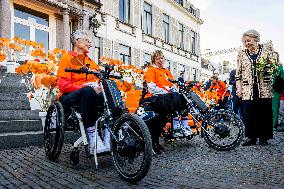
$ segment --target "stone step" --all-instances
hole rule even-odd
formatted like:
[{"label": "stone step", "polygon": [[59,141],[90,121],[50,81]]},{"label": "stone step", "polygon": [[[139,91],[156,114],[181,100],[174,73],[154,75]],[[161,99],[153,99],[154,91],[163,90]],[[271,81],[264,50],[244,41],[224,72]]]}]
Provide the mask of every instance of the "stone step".
[{"label": "stone step", "polygon": [[18,93],[2,93],[0,90],[0,101],[28,101],[27,95],[23,93],[24,94]]},{"label": "stone step", "polygon": [[21,100],[15,101],[16,100],[11,100],[1,101],[0,99],[0,110],[30,110],[31,108],[30,109],[30,104],[28,100],[23,100],[19,101]]},{"label": "stone step", "polygon": [[1,81],[0,86],[0,92],[3,93],[28,93],[28,89],[26,87],[24,83],[2,83]]},{"label": "stone step", "polygon": [[0,77],[0,82],[3,83],[13,84],[16,83],[21,83],[22,79],[21,78],[7,77]]},{"label": "stone step", "polygon": [[0,110],[0,120],[39,120],[39,111],[37,110]]},{"label": "stone step", "polygon": [[0,65],[0,76],[5,74],[5,73],[7,70],[5,66]]},{"label": "stone step", "polygon": [[5,121],[0,121],[0,134],[3,133],[11,133],[22,132],[41,131],[43,130],[41,120],[7,120]]},{"label": "stone step", "polygon": [[16,73],[2,73],[0,76],[0,78],[1,82],[10,81],[15,81],[20,82],[22,79],[21,75],[20,75]]},{"label": "stone step", "polygon": [[[20,148],[24,147],[35,146],[43,146],[44,142],[43,135],[43,131],[38,131],[36,132],[29,132],[9,133],[4,133],[0,134],[0,149]],[[70,143],[74,143],[80,136],[80,134],[72,132],[65,132],[64,135],[64,142],[65,144]]]}]

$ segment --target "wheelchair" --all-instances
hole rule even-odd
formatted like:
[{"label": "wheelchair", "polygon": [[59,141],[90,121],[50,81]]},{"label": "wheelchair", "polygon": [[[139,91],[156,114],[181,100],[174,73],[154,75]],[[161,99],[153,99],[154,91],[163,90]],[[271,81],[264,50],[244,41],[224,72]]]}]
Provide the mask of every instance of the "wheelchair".
[{"label": "wheelchair", "polygon": [[[110,152],[116,169],[120,177],[130,183],[136,183],[143,179],[147,174],[150,168],[152,159],[152,143],[149,131],[143,120],[137,115],[128,113],[128,112],[123,103],[120,92],[117,87],[115,82],[108,78],[114,78],[119,79],[119,76],[113,76],[110,74],[111,68],[106,66],[105,69],[99,72],[91,71],[87,68],[75,69],[65,69],[66,72],[72,72],[80,74],[95,74],[99,79],[99,83],[102,89],[104,100],[104,106],[99,108],[99,117],[95,124],[95,137],[101,134],[104,129],[108,129],[110,133]],[[44,131],[44,145],[47,158],[54,161],[59,157],[64,143],[64,136],[66,131],[72,131],[81,135],[74,143],[73,148],[70,154],[70,163],[75,166],[79,164],[80,151],[78,147],[83,146],[85,149],[88,158],[94,157],[95,163],[95,167],[98,171],[98,163],[97,142],[96,141],[93,155],[89,151],[89,143],[85,128],[78,107],[64,107],[59,99],[50,106],[47,112]]]},{"label": "wheelchair", "polygon": [[[196,93],[188,91],[185,87],[183,83],[177,82],[179,81],[170,80],[171,82],[176,83],[179,87],[179,93],[183,96],[186,101],[186,108],[180,112],[176,112],[170,115],[164,115],[168,120],[170,126],[165,125],[161,134],[167,144],[177,139],[186,139],[190,140],[196,135],[201,134],[207,144],[214,149],[220,151],[228,151],[234,149],[239,146],[243,138],[244,132],[244,125],[241,119],[235,114],[230,110],[209,108],[204,102]],[[143,99],[144,95],[143,95],[136,113],[147,123],[151,122],[149,120],[157,119],[160,115],[156,112],[147,108],[151,104],[151,100]],[[194,124],[185,128],[181,122],[181,115],[187,115],[191,115]],[[179,117],[179,128],[177,129],[173,128],[173,123],[172,121],[174,117]],[[143,93],[141,94],[146,94],[147,89],[143,88]],[[193,132],[194,129],[197,132]],[[192,132],[185,132],[190,131]]]}]

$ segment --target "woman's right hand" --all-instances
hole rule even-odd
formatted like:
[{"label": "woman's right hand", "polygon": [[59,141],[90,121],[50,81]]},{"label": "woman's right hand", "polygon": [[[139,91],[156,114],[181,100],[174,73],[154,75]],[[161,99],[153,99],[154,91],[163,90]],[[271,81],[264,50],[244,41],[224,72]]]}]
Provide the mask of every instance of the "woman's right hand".
[{"label": "woman's right hand", "polygon": [[236,93],[236,95],[240,98],[242,98],[242,91],[241,90],[237,90]]},{"label": "woman's right hand", "polygon": [[101,86],[97,86],[99,87],[95,87],[94,89],[97,94],[101,93],[102,91],[102,90]]}]

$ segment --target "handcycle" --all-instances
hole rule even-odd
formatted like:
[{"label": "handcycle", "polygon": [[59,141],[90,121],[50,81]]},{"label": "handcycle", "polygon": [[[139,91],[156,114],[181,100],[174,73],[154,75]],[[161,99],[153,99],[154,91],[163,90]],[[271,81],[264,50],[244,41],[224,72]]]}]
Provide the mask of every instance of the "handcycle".
[{"label": "handcycle", "polygon": [[[244,125],[241,119],[234,113],[230,110],[220,109],[222,110],[217,110],[213,108],[209,108],[206,104],[195,92],[191,92],[186,89],[184,84],[174,80],[168,80],[177,84],[179,88],[179,93],[186,99],[187,105],[185,109],[180,112],[175,112],[175,114],[167,115],[168,120],[172,124],[167,124],[164,128],[161,134],[167,144],[173,141],[178,138],[191,140],[195,135],[201,134],[207,144],[214,149],[221,151],[228,151],[233,149],[240,145],[243,138],[244,132]],[[179,119],[179,129],[173,129],[173,117],[177,117],[181,118],[181,115],[187,115],[189,114],[192,119],[194,124],[192,126],[188,126],[191,132],[185,132],[187,128],[184,127],[181,122],[181,119]],[[146,106],[150,104],[149,102],[144,103],[142,101],[139,108],[141,113],[135,112],[145,121],[150,119],[154,119],[155,116],[159,116],[159,114],[150,110],[151,111],[145,111]],[[191,131],[195,130],[195,132]]]},{"label": "handcycle", "polygon": [[[143,120],[136,115],[128,113],[122,100],[120,92],[117,87],[115,82],[109,78],[119,79],[122,76],[113,75],[111,74],[112,66],[105,66],[105,69],[98,72],[89,70],[88,66],[80,69],[72,69],[66,68],[65,71],[81,74],[92,74],[99,78],[99,84],[101,87],[104,100],[103,107],[100,107],[99,116],[95,125],[95,137],[102,133],[100,132],[106,128],[110,133],[110,151],[115,166],[118,173],[122,179],[130,183],[136,183],[145,177],[150,169],[152,158],[152,143],[149,131]],[[76,107],[70,107],[70,109],[66,110],[60,100],[56,100],[48,109],[45,123],[44,134],[44,145],[47,158],[51,160],[56,160],[60,155],[64,141],[64,135],[65,131],[71,131],[82,134],[78,140],[74,142],[73,148],[70,154],[70,163],[75,166],[79,163],[79,146],[83,145],[85,148],[87,156],[91,157],[88,145],[89,145],[88,138],[81,117],[81,115]],[[95,141],[94,157],[96,170],[98,169],[97,144]]]}]

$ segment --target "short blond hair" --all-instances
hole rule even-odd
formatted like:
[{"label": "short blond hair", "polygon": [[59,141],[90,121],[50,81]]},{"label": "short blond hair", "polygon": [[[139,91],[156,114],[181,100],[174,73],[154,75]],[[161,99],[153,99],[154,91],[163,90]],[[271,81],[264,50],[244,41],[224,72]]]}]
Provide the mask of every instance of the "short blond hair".
[{"label": "short blond hair", "polygon": [[151,60],[151,65],[155,64],[155,61],[156,57],[160,56],[164,58],[164,55],[161,50],[156,50],[152,53]]}]

